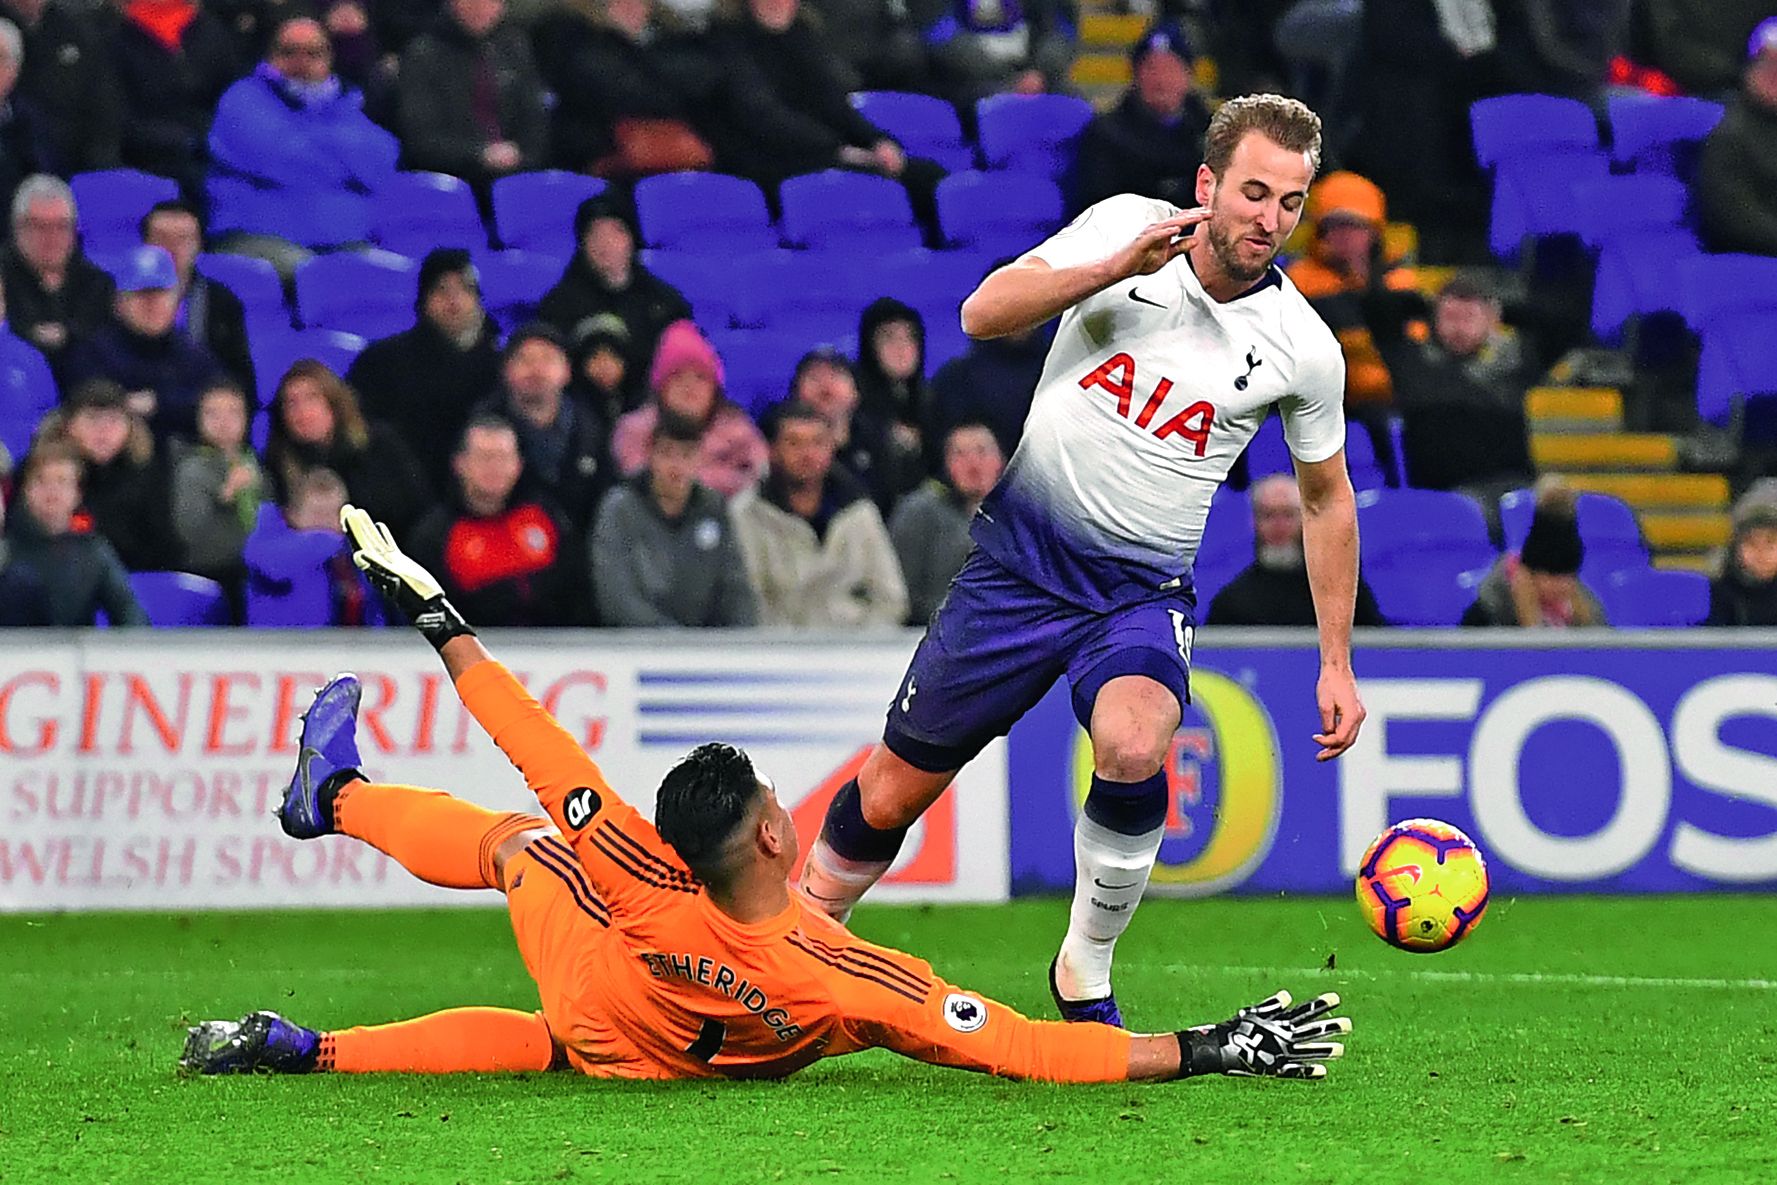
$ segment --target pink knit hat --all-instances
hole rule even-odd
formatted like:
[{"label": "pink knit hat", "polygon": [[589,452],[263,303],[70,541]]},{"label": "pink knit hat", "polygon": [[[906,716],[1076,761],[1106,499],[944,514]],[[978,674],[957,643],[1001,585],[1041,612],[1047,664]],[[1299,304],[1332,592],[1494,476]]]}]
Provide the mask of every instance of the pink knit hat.
[{"label": "pink knit hat", "polygon": [[680,320],[668,326],[661,335],[652,362],[649,378],[651,388],[658,389],[674,374],[683,369],[691,369],[709,378],[719,389],[726,383],[723,363],[713,347],[691,320]]}]

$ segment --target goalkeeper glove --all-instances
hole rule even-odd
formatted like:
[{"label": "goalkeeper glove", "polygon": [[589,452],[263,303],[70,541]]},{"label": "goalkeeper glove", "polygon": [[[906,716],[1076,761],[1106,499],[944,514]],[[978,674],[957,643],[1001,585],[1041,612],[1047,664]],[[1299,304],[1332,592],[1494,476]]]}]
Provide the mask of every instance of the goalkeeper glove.
[{"label": "goalkeeper glove", "polygon": [[400,551],[386,525],[374,522],[364,510],[348,505],[341,512],[341,525],[352,541],[354,562],[365,574],[371,584],[404,615],[435,648],[441,649],[449,639],[476,634],[445,596],[441,585],[425,568]]},{"label": "goalkeeper glove", "polygon": [[1328,992],[1293,1008],[1290,993],[1280,991],[1262,1002],[1242,1009],[1228,1022],[1177,1032],[1181,1057],[1180,1077],[1208,1074],[1318,1079],[1327,1075],[1326,1062],[1344,1055],[1343,1043],[1319,1039],[1351,1032],[1351,1021],[1343,1017],[1321,1019],[1341,1002],[1337,993]]}]

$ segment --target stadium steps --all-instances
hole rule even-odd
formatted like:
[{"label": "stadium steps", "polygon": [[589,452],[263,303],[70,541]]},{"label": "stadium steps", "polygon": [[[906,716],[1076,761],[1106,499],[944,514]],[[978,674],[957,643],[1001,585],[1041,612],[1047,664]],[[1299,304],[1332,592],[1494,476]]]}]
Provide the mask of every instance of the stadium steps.
[{"label": "stadium steps", "polygon": [[[1129,51],[1151,19],[1140,15],[1112,11],[1100,0],[1097,5],[1088,0],[1087,11],[1082,14],[1079,25],[1078,52],[1070,70],[1070,82],[1102,112],[1114,107],[1131,81],[1132,73]],[[1206,55],[1198,58],[1195,69],[1197,88],[1206,94],[1214,94],[1219,77],[1215,61]]]},{"label": "stadium steps", "polygon": [[1726,542],[1729,530],[1730,485],[1721,474],[1676,473],[1679,458],[1675,438],[1666,435],[1623,432],[1623,398],[1615,388],[1541,387],[1530,390],[1525,401],[1533,456],[1539,471],[1558,473],[1577,489],[1615,496],[1634,508],[1657,567],[1708,572],[1714,550]]}]

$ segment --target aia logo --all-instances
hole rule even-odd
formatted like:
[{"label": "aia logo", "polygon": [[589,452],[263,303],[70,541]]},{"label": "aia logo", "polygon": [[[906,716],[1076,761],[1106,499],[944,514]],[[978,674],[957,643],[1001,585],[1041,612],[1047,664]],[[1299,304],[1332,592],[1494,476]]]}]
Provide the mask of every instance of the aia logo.
[{"label": "aia logo", "polygon": [[[1082,391],[1097,387],[1117,397],[1118,414],[1126,419],[1131,418],[1136,381],[1136,362],[1127,353],[1117,353],[1078,382]],[[1205,456],[1209,434],[1214,425],[1215,407],[1208,402],[1197,401],[1168,418],[1151,431],[1155,437],[1163,440],[1175,435],[1181,436],[1192,445],[1196,458]],[[1136,427],[1146,430],[1155,420],[1174,384],[1172,380],[1162,376],[1134,419]]]}]

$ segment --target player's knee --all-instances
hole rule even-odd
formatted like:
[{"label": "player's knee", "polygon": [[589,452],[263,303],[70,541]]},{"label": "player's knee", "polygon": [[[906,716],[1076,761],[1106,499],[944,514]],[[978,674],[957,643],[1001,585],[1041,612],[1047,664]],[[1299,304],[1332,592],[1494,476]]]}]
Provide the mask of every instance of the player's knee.
[{"label": "player's knee", "polygon": [[1092,737],[1094,749],[1095,771],[1099,777],[1109,781],[1127,783],[1140,782],[1152,777],[1162,769],[1170,743],[1171,735],[1135,722],[1095,729]]}]

